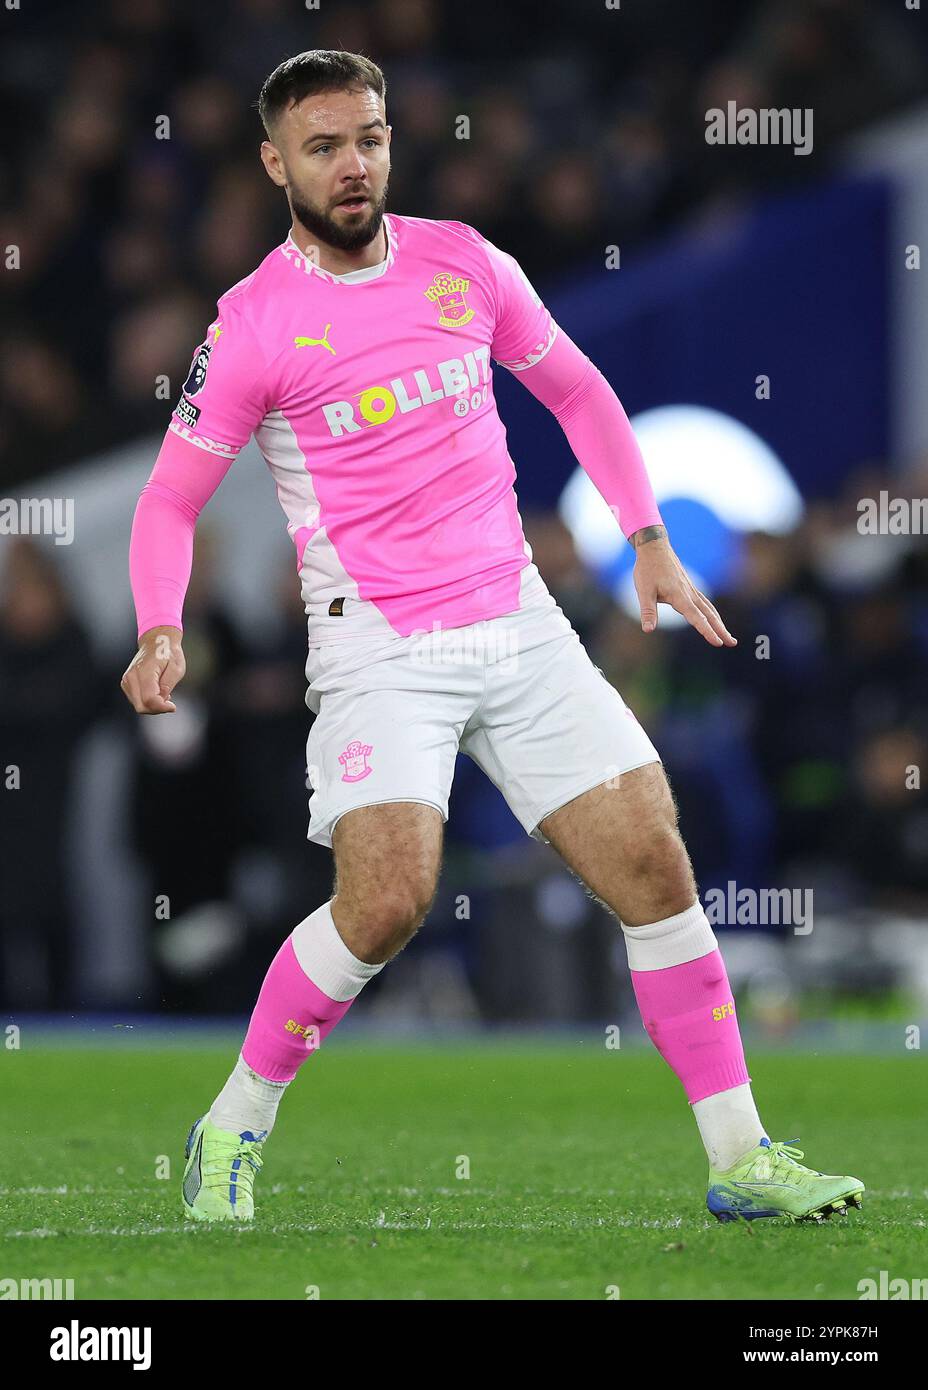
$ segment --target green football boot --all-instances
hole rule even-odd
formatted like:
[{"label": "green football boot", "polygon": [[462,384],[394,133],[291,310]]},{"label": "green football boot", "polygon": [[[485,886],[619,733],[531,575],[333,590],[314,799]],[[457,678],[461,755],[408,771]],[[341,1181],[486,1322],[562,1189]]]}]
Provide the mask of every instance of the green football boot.
[{"label": "green football boot", "polygon": [[846,1214],[848,1207],[861,1207],[864,1184],[855,1177],[827,1175],[803,1166],[799,1161],[804,1152],[786,1142],[772,1142],[764,1137],[757,1146],[729,1169],[722,1171],[710,1169],[707,1208],[722,1222],[742,1219],[751,1220],[764,1217],[783,1217],[792,1222],[809,1221],[820,1222],[836,1213]]},{"label": "green football boot", "polygon": [[192,1127],[185,1145],[186,1166],[182,1186],[184,1216],[197,1221],[251,1221],[254,1215],[253,1180],[263,1164],[261,1152],[268,1131],[256,1134],[246,1130],[239,1134],[218,1128],[204,1115]]}]

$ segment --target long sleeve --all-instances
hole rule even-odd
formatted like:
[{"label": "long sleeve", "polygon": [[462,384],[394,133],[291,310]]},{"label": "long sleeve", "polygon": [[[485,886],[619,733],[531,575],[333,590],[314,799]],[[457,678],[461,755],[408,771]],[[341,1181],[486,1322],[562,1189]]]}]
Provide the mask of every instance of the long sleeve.
[{"label": "long sleeve", "polygon": [[208,452],[168,430],[150,477],[140,493],[133,520],[129,551],[130,581],[135,605],[139,637],[153,627],[169,625],[181,628],[183,603],[191,572],[196,518],[232,465],[233,459]]},{"label": "long sleeve", "polygon": [[153,470],[139,497],[130,538],[129,566],[139,634],[157,626],[181,626],[183,603],[191,573],[196,520],[266,412],[265,371],[259,346],[233,291],[219,301],[219,312],[193,356],[190,370]]},{"label": "long sleeve", "polygon": [[496,310],[491,351],[493,359],[513,373],[557,418],[578,461],[610,507],[626,538],[644,526],[662,523],[640,450],[622,405],[602,373],[556,323],[516,259],[495,246],[472,228],[467,228],[487,254],[489,270],[495,288]]},{"label": "long sleeve", "polygon": [[556,416],[576,457],[610,507],[626,537],[645,526],[663,524],[638,444],[622,404],[600,370],[559,327],[554,342],[542,358],[518,371],[519,380]]}]

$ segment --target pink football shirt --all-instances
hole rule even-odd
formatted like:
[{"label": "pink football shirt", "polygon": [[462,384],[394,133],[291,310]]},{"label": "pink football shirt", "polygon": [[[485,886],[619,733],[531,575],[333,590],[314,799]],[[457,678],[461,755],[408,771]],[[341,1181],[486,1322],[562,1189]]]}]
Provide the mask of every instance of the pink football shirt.
[{"label": "pink football shirt", "polygon": [[338,277],[321,269],[290,238],[218,301],[218,314],[195,356],[169,429],[189,443],[231,460],[253,434],[274,478],[296,552],[305,604],[320,605],[345,596],[371,605],[371,624],[406,636],[437,624],[455,627],[515,610],[519,605],[520,571],[532,561],[517,510],[514,467],[494,398],[491,359],[518,373],[546,357],[558,328],[516,261],[464,223],[385,214],[388,253],[382,263]]}]

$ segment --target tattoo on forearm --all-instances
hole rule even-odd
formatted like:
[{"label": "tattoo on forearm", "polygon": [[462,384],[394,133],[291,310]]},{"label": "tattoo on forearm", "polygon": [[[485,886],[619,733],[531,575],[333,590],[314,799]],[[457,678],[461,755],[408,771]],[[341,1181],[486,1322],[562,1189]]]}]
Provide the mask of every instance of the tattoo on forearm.
[{"label": "tattoo on forearm", "polygon": [[630,541],[633,546],[636,550],[644,544],[657,539],[667,539],[667,534],[665,526],[661,525],[652,525],[640,529],[632,534]]}]

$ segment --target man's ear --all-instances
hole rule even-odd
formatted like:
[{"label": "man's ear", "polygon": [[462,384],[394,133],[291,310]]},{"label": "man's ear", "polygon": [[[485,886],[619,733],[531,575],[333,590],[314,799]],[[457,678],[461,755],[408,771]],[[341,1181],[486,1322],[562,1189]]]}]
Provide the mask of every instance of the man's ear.
[{"label": "man's ear", "polygon": [[268,175],[275,184],[280,187],[286,186],[287,178],[280,152],[270,141],[264,140],[260,148],[260,156]]}]

